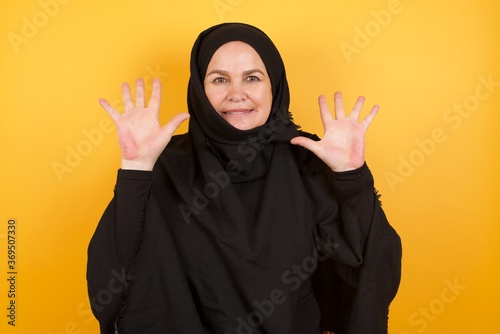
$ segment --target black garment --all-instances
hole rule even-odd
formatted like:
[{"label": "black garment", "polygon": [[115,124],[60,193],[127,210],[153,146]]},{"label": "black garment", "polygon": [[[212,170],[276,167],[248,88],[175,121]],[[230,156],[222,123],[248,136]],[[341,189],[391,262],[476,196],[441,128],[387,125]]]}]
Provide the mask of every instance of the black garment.
[{"label": "black garment", "polygon": [[[319,269],[315,274],[317,297],[323,311],[322,330],[333,330],[337,333],[386,333],[388,305],[396,292],[399,280],[399,264],[400,256],[399,239],[383,217],[373,191],[369,169],[365,166],[358,171],[336,174],[335,191],[343,195],[338,200],[333,198],[332,183],[325,183],[325,191],[332,192],[326,199],[319,192],[313,200],[331,201],[336,216],[341,208],[346,211],[342,223],[351,227],[360,224],[355,212],[368,212],[373,203],[378,214],[374,215],[373,223],[362,257],[366,257],[359,268],[342,266],[337,261],[325,260],[323,256],[319,256]],[[147,239],[143,234],[142,243],[154,243],[147,248],[159,248],[172,246],[171,235],[164,230],[168,227],[164,219],[146,219],[148,225],[142,225],[144,219],[136,219],[144,213],[145,202],[151,201],[149,216],[159,215],[156,201],[149,197],[149,191],[152,185],[152,172],[119,170],[114,199],[103,215],[89,248],[89,264],[88,269],[89,291],[93,311],[100,323],[102,333],[113,333],[117,315],[123,307],[130,303],[121,285],[123,273],[128,270],[135,248],[138,229],[143,228],[147,231]],[[166,318],[168,314],[177,324],[166,332],[179,333],[218,333],[195,325],[190,317],[199,318],[197,311],[187,312],[185,302],[190,295],[180,271],[182,266],[175,247],[171,247],[170,252],[165,251],[165,259],[144,259],[140,270],[150,271],[154,268],[172,273],[165,275],[164,289],[169,291],[168,298],[178,298],[178,304],[164,305],[167,301],[156,286],[140,299],[135,301],[133,326],[119,333],[163,333],[155,330],[148,331],[142,327],[152,304],[157,303],[165,307],[164,314],[158,314],[158,318]],[[295,316],[294,325],[298,327],[302,323],[309,324],[315,316],[315,305],[303,307]],[[285,277],[288,286],[293,288],[301,276],[289,271]],[[328,240],[322,243],[329,252],[339,244]],[[324,175],[304,175],[304,178],[317,179],[320,183]],[[313,329],[307,328],[301,331],[296,330],[292,333],[314,333]],[[161,237],[158,229],[169,238],[160,245],[153,245],[167,237]],[[274,290],[269,290],[258,302],[270,299],[270,293]],[[145,294],[146,286],[133,295]],[[129,274],[127,281],[128,288],[133,274]],[[253,328],[256,333],[264,333]],[[172,296],[176,291],[178,296]],[[130,289],[134,289],[133,282]]]},{"label": "black garment", "polygon": [[[153,172],[119,171],[115,196],[103,216],[89,246],[88,280],[91,305],[104,333],[215,333],[235,333],[312,334],[320,332],[320,316],[323,330],[333,330],[339,333],[386,333],[388,307],[399,285],[401,251],[399,237],[387,222],[374,192],[372,176],[366,165],[355,171],[335,174],[316,157],[302,148],[290,145],[288,141],[299,133],[288,112],[289,97],[284,68],[278,52],[270,40],[256,28],[240,24],[224,24],[209,29],[201,34],[193,48],[188,103],[191,116],[188,134],[173,138],[158,160]],[[218,47],[231,40],[242,40],[256,49],[266,66],[273,87],[273,107],[268,123],[255,129],[242,132],[228,124],[213,110],[204,93],[202,79],[210,58]],[[317,268],[316,277],[311,281],[311,274]]]}]

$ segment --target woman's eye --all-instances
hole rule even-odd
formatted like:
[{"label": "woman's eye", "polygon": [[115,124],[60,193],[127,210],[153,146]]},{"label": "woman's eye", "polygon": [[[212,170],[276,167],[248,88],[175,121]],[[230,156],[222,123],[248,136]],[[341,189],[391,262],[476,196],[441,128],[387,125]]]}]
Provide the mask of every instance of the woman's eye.
[{"label": "woman's eye", "polygon": [[215,78],[213,82],[216,83],[224,83],[228,81],[226,79],[222,77],[217,77],[219,78]]},{"label": "woman's eye", "polygon": [[245,79],[247,79],[247,81],[260,81],[259,77],[255,76],[249,76]]}]

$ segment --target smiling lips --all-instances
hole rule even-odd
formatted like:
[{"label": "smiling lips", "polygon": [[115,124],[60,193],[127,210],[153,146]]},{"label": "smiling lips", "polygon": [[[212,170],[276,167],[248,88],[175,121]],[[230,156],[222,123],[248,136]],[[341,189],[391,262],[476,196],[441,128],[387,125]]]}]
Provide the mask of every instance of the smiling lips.
[{"label": "smiling lips", "polygon": [[232,110],[227,110],[222,112],[223,115],[229,115],[227,116],[238,115],[244,115],[249,113],[254,110],[252,109],[230,109]]}]

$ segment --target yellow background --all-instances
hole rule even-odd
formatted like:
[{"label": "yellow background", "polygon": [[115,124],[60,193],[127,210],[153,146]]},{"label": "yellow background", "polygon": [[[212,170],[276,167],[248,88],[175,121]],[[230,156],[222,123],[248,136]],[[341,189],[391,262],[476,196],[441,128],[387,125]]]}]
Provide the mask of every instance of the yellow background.
[{"label": "yellow background", "polygon": [[[465,0],[457,1],[403,0],[329,1],[207,0],[173,1],[22,0],[3,2],[0,12],[0,169],[0,333],[97,333],[97,324],[90,314],[86,292],[85,270],[87,245],[102,212],[111,197],[119,161],[116,133],[96,100],[103,96],[120,106],[120,84],[143,76],[149,84],[154,75],[163,80],[162,122],[186,108],[189,51],[200,30],[224,21],[244,21],[266,30],[281,51],[288,69],[294,117],[307,131],[323,134],[316,100],[319,93],[327,94],[331,103],[334,90],[343,91],[346,106],[352,106],[358,94],[366,95],[368,105],[381,104],[381,110],[368,133],[367,160],[373,172],[389,220],[401,235],[404,245],[404,269],[400,291],[390,309],[390,333],[500,333],[498,279],[500,258],[499,221],[500,169],[498,125],[500,121],[500,3],[496,0]],[[7,222],[11,217],[17,219],[18,273],[16,327],[7,326]]]}]

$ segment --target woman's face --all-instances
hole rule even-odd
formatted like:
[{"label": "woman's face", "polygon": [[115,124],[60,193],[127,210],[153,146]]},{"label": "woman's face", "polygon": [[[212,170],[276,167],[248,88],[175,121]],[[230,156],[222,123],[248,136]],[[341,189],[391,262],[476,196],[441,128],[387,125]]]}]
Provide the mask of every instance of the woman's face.
[{"label": "woman's face", "polygon": [[265,124],[271,111],[272,103],[272,90],[271,83],[264,64],[259,55],[250,45],[239,41],[232,41],[221,46],[214,54],[208,66],[204,80],[204,89],[209,101],[216,111],[230,124],[239,130],[248,130]]}]

